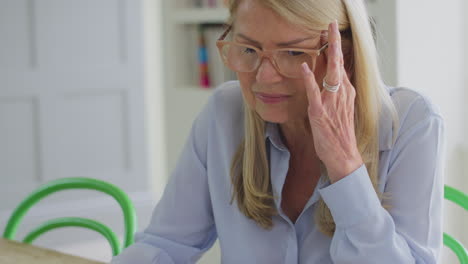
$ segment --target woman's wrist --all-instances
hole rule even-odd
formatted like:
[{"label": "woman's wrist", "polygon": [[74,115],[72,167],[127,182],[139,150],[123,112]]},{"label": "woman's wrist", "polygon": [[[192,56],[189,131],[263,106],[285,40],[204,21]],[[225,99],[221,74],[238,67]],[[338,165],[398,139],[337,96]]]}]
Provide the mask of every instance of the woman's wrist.
[{"label": "woman's wrist", "polygon": [[332,184],[342,179],[350,174],[362,166],[363,162],[361,157],[354,158],[356,159],[345,161],[335,161],[333,165],[331,166],[326,166],[327,168],[328,175]]}]

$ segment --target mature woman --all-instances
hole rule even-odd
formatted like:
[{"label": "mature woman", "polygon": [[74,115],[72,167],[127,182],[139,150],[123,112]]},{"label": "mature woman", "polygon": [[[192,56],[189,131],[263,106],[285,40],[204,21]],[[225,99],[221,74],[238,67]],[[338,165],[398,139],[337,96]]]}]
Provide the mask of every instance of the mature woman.
[{"label": "mature woman", "polygon": [[238,81],[227,82],[218,88],[196,120],[176,168],[146,230],[137,235],[137,242],[114,259],[114,263],[193,263],[219,239],[223,263],[319,263],[437,263],[442,243],[443,157],[444,150],[443,121],[437,108],[425,97],[409,89],[384,87],[380,76],[372,34],[364,4],[362,0],[230,0],[230,25],[218,42],[220,53],[227,66],[237,73]]}]

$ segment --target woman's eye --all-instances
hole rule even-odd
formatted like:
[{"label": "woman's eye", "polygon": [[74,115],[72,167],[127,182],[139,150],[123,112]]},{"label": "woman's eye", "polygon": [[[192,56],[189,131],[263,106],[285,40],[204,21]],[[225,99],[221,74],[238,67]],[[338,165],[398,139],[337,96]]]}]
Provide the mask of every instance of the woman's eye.
[{"label": "woman's eye", "polygon": [[289,50],[291,51],[287,51],[287,54],[290,56],[299,56],[304,54],[304,52]]},{"label": "woman's eye", "polygon": [[243,54],[244,53],[255,53],[256,51],[254,49],[248,48],[244,48]]}]

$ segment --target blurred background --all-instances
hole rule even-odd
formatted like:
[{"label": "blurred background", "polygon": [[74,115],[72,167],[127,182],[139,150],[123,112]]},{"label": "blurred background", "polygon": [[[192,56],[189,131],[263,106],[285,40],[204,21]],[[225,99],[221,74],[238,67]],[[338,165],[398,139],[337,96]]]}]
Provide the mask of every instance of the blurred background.
[{"label": "blurred background", "polygon": [[[194,119],[218,83],[235,77],[221,65],[213,44],[219,35],[228,13],[219,0],[0,0],[0,227],[2,231],[13,208],[32,190],[47,181],[60,178],[81,176],[102,179],[121,187],[131,198],[137,209],[140,231],[147,225],[153,209],[161,195]],[[376,41],[381,57],[382,72],[388,85],[409,87],[426,95],[439,107],[446,121],[446,183],[468,193],[468,142],[464,135],[467,129],[468,111],[464,101],[468,99],[468,53],[465,49],[468,45],[468,2],[463,0],[412,0],[367,0],[369,15],[375,22]],[[28,213],[20,228],[18,238],[46,219],[67,215],[90,216],[107,224],[120,235],[124,232],[120,209],[113,200],[90,191],[73,191],[54,195],[42,201]],[[106,241],[96,233],[69,228],[50,232],[39,238],[34,244],[101,261],[109,261],[112,255]],[[468,213],[446,201],[443,230],[468,245]],[[212,264],[221,262],[218,243],[198,263]],[[452,253],[444,247],[442,263],[457,263]]]}]

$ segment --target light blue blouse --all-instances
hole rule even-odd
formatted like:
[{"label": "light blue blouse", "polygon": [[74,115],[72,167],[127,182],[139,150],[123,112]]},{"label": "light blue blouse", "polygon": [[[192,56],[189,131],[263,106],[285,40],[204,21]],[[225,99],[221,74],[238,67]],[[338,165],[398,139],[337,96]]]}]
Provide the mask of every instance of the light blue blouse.
[{"label": "light blue blouse", "polygon": [[[273,218],[274,227],[270,230],[263,229],[242,214],[235,203],[230,203],[232,191],[229,172],[232,158],[242,138],[243,132],[243,103],[239,83],[233,80],[218,87],[193,124],[190,135],[163,195],[155,209],[149,226],[142,232],[136,234],[136,243],[113,259],[112,263],[167,264],[194,263],[219,239],[222,264],[252,263],[261,264],[305,263],[310,264],[344,263],[365,264],[437,263],[442,245],[442,215],[444,158],[445,154],[444,123],[439,110],[423,95],[405,88],[387,88],[399,112],[400,126],[395,144],[392,144],[392,121],[389,115],[382,115],[380,122],[380,133],[379,189],[391,195],[391,209],[385,210],[372,187],[365,164],[341,180],[331,185],[328,181],[320,181],[296,222],[291,222],[281,209],[281,192],[288,170],[290,153],[281,140],[277,124],[267,123],[265,137],[270,150],[269,156],[273,193],[279,197],[275,202],[280,214]],[[335,234],[331,239],[319,232],[313,220],[316,206],[321,195],[331,211],[336,224]]]}]

